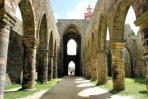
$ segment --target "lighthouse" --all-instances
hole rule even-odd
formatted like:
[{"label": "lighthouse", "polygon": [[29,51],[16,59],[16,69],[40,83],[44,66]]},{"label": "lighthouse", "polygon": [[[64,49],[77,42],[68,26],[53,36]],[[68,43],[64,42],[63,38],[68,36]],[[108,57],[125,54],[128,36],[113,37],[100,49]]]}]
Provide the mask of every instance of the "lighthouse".
[{"label": "lighthouse", "polygon": [[90,20],[91,20],[92,13],[92,9],[90,5],[88,5],[87,12],[88,13],[84,13],[84,19],[89,21]]}]

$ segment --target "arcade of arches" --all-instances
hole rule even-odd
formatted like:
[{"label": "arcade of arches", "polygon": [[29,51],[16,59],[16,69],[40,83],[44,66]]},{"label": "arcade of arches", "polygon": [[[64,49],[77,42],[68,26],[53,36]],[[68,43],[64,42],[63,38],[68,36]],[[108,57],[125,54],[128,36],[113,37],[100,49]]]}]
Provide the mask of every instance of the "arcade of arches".
[{"label": "arcade of arches", "polygon": [[[66,76],[68,75],[68,65],[72,60],[75,64],[75,75],[84,77],[93,80],[97,80],[97,84],[105,84],[107,80],[107,75],[112,75],[113,81],[113,90],[125,90],[125,85],[124,80],[125,76],[133,77],[134,76],[146,76],[146,86],[148,91],[148,0],[98,0],[92,16],[91,21],[80,19],[60,19],[56,24],[51,7],[49,0],[0,0],[0,99],[3,99],[4,91],[4,85],[14,83],[22,83],[22,89],[35,89],[35,79],[44,84],[48,81],[54,78]],[[125,23],[126,16],[130,6],[132,6],[134,10],[136,16],[136,20],[134,22],[135,25],[140,27],[139,31],[137,36],[133,38],[128,37],[127,31],[126,27],[131,27]],[[76,41],[77,46],[76,51],[76,55],[67,55],[67,42],[72,39]],[[22,18],[22,22],[15,16],[16,12],[17,6],[19,6],[21,12]],[[107,27],[109,32],[110,37],[110,41],[106,41]]]}]

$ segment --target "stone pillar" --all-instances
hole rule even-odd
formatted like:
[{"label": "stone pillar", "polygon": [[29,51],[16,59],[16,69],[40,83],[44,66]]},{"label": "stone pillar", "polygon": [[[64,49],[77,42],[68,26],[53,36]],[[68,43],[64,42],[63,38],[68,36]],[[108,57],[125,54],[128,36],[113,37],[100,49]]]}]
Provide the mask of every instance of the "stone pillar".
[{"label": "stone pillar", "polygon": [[91,79],[91,59],[88,59],[86,63],[86,67],[87,65],[86,70],[86,77],[87,79]]},{"label": "stone pillar", "polygon": [[47,83],[48,79],[47,80],[48,76],[48,50],[39,50],[39,58],[38,62],[39,60],[38,73],[38,80],[42,83]]},{"label": "stone pillar", "polygon": [[147,25],[143,25],[141,29],[141,31],[143,36],[143,40],[144,54],[145,63],[145,67],[146,71],[145,69],[146,73],[145,75],[146,79],[146,83],[147,93],[148,95],[148,22]]},{"label": "stone pillar", "polygon": [[58,57],[54,56],[53,63],[53,78],[57,78],[57,58]]},{"label": "stone pillar", "polygon": [[86,70],[87,68],[85,60],[83,60],[83,77],[86,78]]},{"label": "stone pillar", "polygon": [[5,22],[1,21],[0,22],[0,99],[3,99],[4,90],[5,80],[6,69],[7,57],[8,48],[9,38],[10,29],[10,25]]},{"label": "stone pillar", "polygon": [[110,45],[112,56],[112,70],[113,84],[113,90],[118,90],[116,91],[124,90],[125,88],[125,84],[124,80],[125,78],[124,63],[123,52],[123,48],[124,48],[126,44],[123,42],[118,42],[112,41],[111,40]]},{"label": "stone pillar", "polygon": [[36,67],[36,50],[39,44],[39,41],[37,39],[33,38],[24,38],[25,50],[25,57],[23,69],[23,78],[22,89],[28,89],[26,90],[33,89],[35,88],[35,73],[36,69],[35,71]]},{"label": "stone pillar", "polygon": [[[148,95],[148,19],[147,21],[148,17],[148,12],[146,9],[145,11],[147,12],[144,13],[135,20],[137,21],[134,22],[136,26],[140,26],[140,27],[142,34],[143,45],[144,51],[145,64],[146,72],[146,81],[147,93]],[[145,8],[147,4],[145,1]]]},{"label": "stone pillar", "polygon": [[51,56],[49,56],[49,60],[48,69],[48,81],[52,80],[53,78],[53,55]]},{"label": "stone pillar", "polygon": [[105,84],[107,81],[107,58],[105,50],[99,50],[97,53],[97,63],[98,61],[97,68],[97,83],[98,85],[103,84]]},{"label": "stone pillar", "polygon": [[96,57],[94,56],[92,56],[90,60],[91,62],[91,78],[92,82],[94,80],[96,80],[96,74],[97,76],[96,71]]}]

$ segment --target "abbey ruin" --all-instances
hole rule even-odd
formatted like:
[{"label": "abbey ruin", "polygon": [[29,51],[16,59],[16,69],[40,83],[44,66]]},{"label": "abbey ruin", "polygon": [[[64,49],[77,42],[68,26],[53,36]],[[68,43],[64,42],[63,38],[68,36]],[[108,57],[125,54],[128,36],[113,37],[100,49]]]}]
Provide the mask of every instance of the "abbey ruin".
[{"label": "abbey ruin", "polygon": [[[14,83],[21,83],[24,90],[31,90],[35,88],[35,80],[37,80],[43,84],[47,83],[49,81],[54,78],[68,76],[68,65],[70,61],[74,61],[76,65],[75,70],[75,76],[81,76],[93,80],[97,80],[97,84],[105,84],[107,81],[107,76],[112,76],[113,80],[113,90],[119,91],[125,89],[125,76],[130,77],[145,76],[146,81],[147,93],[148,93],[148,0],[98,0],[94,10],[90,21],[83,19],[59,19],[56,23],[49,0],[0,0],[0,99],[3,99],[5,86]],[[128,34],[132,31],[131,27],[127,24],[125,24],[125,20],[128,10],[131,5],[134,10],[136,17],[134,24],[140,27],[139,31],[137,36]],[[74,39],[77,44],[77,55],[67,55],[67,44],[70,39]],[[14,16],[18,5],[21,12],[22,18],[22,22]],[[108,29],[110,37],[109,41],[106,40],[107,30]]]}]

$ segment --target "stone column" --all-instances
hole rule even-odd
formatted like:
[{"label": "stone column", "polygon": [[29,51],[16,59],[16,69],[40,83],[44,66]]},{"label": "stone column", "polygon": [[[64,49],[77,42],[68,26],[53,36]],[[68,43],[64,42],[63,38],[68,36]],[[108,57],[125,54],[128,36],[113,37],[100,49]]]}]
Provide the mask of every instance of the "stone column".
[{"label": "stone column", "polygon": [[[148,12],[146,9],[145,11],[147,12],[144,13],[135,20],[137,21],[134,22],[136,26],[140,26],[140,27],[142,34],[143,45],[144,51],[145,64],[146,74],[146,81],[147,93],[148,95],[148,19],[147,21],[148,17]],[[147,4],[145,1],[145,8]]]},{"label": "stone column", "polygon": [[98,85],[103,84],[105,84],[107,80],[107,57],[105,51],[106,50],[99,50],[97,53],[97,63],[98,61],[97,68],[97,83]]},{"label": "stone column", "polygon": [[39,41],[37,39],[33,38],[24,38],[23,41],[24,39],[25,49],[25,57],[23,69],[23,78],[22,89],[25,89],[30,90],[35,88],[35,73],[36,69],[35,71],[36,67],[36,50],[39,44]]},{"label": "stone column", "polygon": [[83,63],[83,77],[87,78],[86,77],[86,72],[87,66],[85,60]]},{"label": "stone column", "polygon": [[91,79],[91,59],[88,59],[86,63],[86,67],[87,65],[86,70],[86,77],[87,79]]},{"label": "stone column", "polygon": [[113,90],[118,90],[116,91],[124,90],[125,88],[125,84],[124,80],[125,78],[124,63],[123,52],[123,48],[124,48],[126,44],[123,42],[118,42],[112,41],[111,40],[110,45],[112,56],[112,70],[113,84]]},{"label": "stone column", "polygon": [[90,60],[91,62],[91,80],[93,80],[91,81],[96,80],[96,57],[94,56],[92,56]]},{"label": "stone column", "polygon": [[47,83],[48,79],[47,80],[48,76],[48,50],[39,50],[39,60],[38,73],[38,80],[42,83]]},{"label": "stone column", "polygon": [[53,61],[54,59],[53,64],[53,78],[57,78],[57,57],[55,55],[54,57]]},{"label": "stone column", "polygon": [[0,22],[0,99],[3,99],[4,90],[5,80],[6,69],[7,57],[8,48],[9,38],[10,29],[10,25],[5,22],[1,21]]},{"label": "stone column", "polygon": [[51,55],[50,57],[49,55],[49,59],[48,70],[48,81],[49,81],[53,79],[53,55]]},{"label": "stone column", "polygon": [[145,68],[146,74],[145,75],[146,79],[146,83],[147,93],[148,95],[148,22],[146,26],[146,23],[144,26],[143,24],[141,30],[143,38],[142,36],[143,40],[143,42],[144,54],[145,64]]}]

